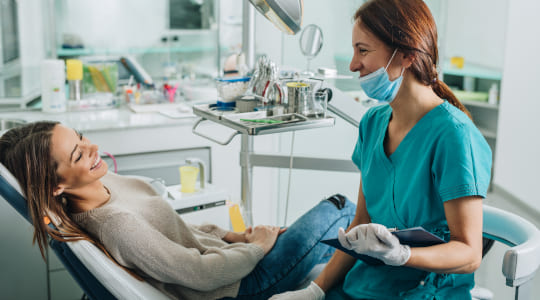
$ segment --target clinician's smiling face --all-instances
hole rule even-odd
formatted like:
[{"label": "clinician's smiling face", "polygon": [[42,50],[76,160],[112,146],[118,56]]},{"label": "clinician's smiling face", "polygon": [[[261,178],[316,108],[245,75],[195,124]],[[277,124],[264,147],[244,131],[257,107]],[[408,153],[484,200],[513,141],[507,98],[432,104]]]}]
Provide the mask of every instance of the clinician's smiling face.
[{"label": "clinician's smiling face", "polygon": [[[393,53],[394,49],[390,49],[378,38],[373,34],[362,24],[361,20],[357,20],[353,26],[352,35],[353,58],[350,63],[350,72],[360,72],[360,77],[365,76],[377,70],[382,67],[386,67]],[[394,80],[401,75],[401,65],[397,69],[391,67],[398,64],[396,57],[394,57],[388,70],[390,80]]]},{"label": "clinician's smiling face", "polygon": [[88,139],[84,137],[73,129],[60,125],[56,125],[52,132],[51,143],[51,152],[52,158],[58,163],[57,173],[62,179],[58,191],[54,194],[59,194],[64,191],[69,192],[70,189],[75,189],[83,187],[98,180],[106,174],[108,170],[108,165],[100,157],[98,153],[98,146],[90,143]]}]

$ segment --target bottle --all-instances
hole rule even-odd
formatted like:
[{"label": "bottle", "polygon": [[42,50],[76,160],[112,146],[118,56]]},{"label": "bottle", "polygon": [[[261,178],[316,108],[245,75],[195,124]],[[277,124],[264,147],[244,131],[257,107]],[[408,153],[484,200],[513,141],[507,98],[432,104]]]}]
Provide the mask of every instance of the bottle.
[{"label": "bottle", "polygon": [[65,112],[67,108],[67,105],[65,89],[65,64],[63,60],[52,59],[42,60],[41,67],[41,89],[42,111],[45,112]]},{"label": "bottle", "polygon": [[240,77],[243,77],[247,75],[249,70],[249,69],[246,63],[245,54],[243,53],[241,53],[237,55],[236,63],[238,72]]},{"label": "bottle", "polygon": [[83,69],[83,65],[81,60],[73,59],[67,59],[66,62],[66,77],[68,81],[69,87],[69,100],[82,100],[82,89]]},{"label": "bottle", "polygon": [[496,105],[498,101],[498,87],[496,83],[493,83],[490,88],[489,90],[488,97],[488,103],[492,105]]}]

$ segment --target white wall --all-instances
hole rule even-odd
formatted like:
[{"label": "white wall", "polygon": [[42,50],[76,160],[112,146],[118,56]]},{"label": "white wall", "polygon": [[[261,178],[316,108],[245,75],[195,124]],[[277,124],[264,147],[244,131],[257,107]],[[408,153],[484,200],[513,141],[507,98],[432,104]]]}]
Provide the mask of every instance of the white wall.
[{"label": "white wall", "polygon": [[21,65],[24,67],[30,67],[38,65],[45,56],[44,39],[43,9],[45,8],[43,2],[38,0],[17,0],[18,8],[18,19],[20,46]]},{"label": "white wall", "polygon": [[132,47],[147,47],[151,45],[159,44],[161,36],[165,31],[168,23],[167,14],[167,1],[140,1],[114,1],[100,0],[90,1],[86,0],[78,1],[63,0],[56,3],[57,7],[57,44],[61,44],[63,33],[76,34],[82,38],[84,43],[87,47],[117,49]]},{"label": "white wall", "polygon": [[538,89],[540,81],[540,63],[538,59],[540,52],[540,36],[536,28],[540,28],[540,19],[537,14],[540,9],[540,2],[533,0],[511,0],[509,4],[504,70],[502,83],[495,166],[495,173],[494,183],[501,187],[540,212],[540,197],[538,191],[538,185],[540,181],[540,125],[539,121],[540,105],[540,95]]},{"label": "white wall", "polygon": [[[504,53],[508,0],[477,0],[473,1],[463,0],[447,0],[443,2],[436,0],[426,0],[437,22],[440,37],[443,38],[440,51],[445,57],[458,56],[464,56],[467,62],[502,70],[504,59]],[[351,36],[353,13],[364,2],[360,0],[337,1],[312,0],[304,2],[304,13],[303,26],[314,23],[322,27],[324,38],[324,44],[320,54],[312,62],[312,68],[323,66],[328,67],[335,67],[334,56],[352,57]],[[257,53],[264,53],[277,62],[302,69],[306,67],[306,60],[302,55],[299,49],[299,34],[295,36],[281,35],[270,23],[257,13],[256,31],[257,35]],[[348,62],[337,67],[344,74],[348,74]]]},{"label": "white wall", "polygon": [[[447,14],[445,28],[439,28],[439,32],[444,39],[444,55],[448,58],[454,56],[461,56],[465,58],[466,62],[470,62],[484,66],[498,69],[502,69],[504,58],[505,37],[508,11],[507,12],[508,0],[476,0],[472,1],[468,0],[446,0]],[[434,15],[441,14],[442,12],[434,13]]]},{"label": "white wall", "polygon": [[[355,11],[361,4],[363,0],[334,1],[331,3],[325,0],[310,0],[304,2],[304,10],[302,27],[311,24],[315,24],[321,27],[323,32],[324,44],[318,56],[312,60],[311,65],[312,70],[318,67],[335,67],[334,54],[352,54],[351,38],[353,25],[352,18]],[[273,60],[279,64],[294,67],[302,70],[306,68],[307,60],[302,54],[300,50],[299,43],[300,33],[293,36],[280,33],[272,24],[259,14],[257,12],[256,17],[256,50],[257,54],[266,54]]]}]

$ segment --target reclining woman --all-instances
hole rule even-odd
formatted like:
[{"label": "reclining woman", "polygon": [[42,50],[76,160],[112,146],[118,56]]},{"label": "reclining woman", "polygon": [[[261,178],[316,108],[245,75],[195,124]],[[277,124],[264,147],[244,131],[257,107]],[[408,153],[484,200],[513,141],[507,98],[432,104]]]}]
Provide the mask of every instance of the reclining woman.
[{"label": "reclining woman", "polygon": [[[37,122],[7,131],[0,139],[0,161],[18,180],[27,198],[29,210],[35,229],[34,236],[42,252],[47,245],[47,234],[59,241],[78,239],[89,240],[118,264],[136,277],[140,276],[172,298],[191,299],[214,299],[225,298],[248,299],[267,299],[273,294],[292,289],[299,284],[316,264],[324,263],[331,257],[333,250],[318,241],[337,235],[338,227],[348,227],[355,213],[355,205],[348,201],[336,202],[323,200],[286,229],[273,226],[257,226],[240,233],[231,232],[213,225],[197,226],[186,224],[178,214],[143,180],[118,175],[108,172],[107,164],[98,155],[98,147],[74,130],[54,122]],[[59,229],[55,230],[46,225],[47,220],[53,220]]]}]

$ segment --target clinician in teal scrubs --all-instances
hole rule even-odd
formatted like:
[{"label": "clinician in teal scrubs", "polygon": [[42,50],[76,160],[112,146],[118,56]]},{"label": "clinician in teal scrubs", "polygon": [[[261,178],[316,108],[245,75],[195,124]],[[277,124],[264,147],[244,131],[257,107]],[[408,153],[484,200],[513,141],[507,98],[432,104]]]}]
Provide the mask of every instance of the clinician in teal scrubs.
[{"label": "clinician in teal scrubs", "polygon": [[[486,196],[491,174],[491,151],[485,140],[473,123],[468,112],[446,85],[438,79],[437,69],[438,55],[436,26],[430,11],[422,0],[371,0],[362,5],[355,14],[352,38],[354,53],[350,66],[351,71],[360,73],[360,85],[369,97],[385,102],[385,104],[371,108],[360,121],[358,141],[351,158],[361,171],[361,178],[356,216],[350,227],[339,233],[340,244],[353,251],[380,259],[385,265],[369,265],[338,250],[318,278],[307,289],[276,295],[272,299],[363,299],[471,299],[470,290],[474,284],[474,272],[480,264],[482,253],[482,201]],[[444,239],[448,243],[420,248],[401,245],[387,228],[403,229],[420,226]]]}]

